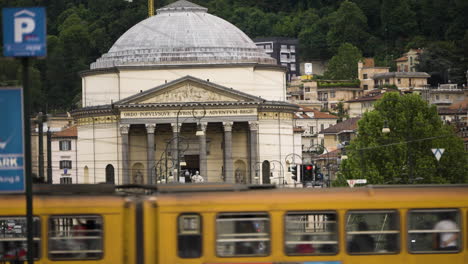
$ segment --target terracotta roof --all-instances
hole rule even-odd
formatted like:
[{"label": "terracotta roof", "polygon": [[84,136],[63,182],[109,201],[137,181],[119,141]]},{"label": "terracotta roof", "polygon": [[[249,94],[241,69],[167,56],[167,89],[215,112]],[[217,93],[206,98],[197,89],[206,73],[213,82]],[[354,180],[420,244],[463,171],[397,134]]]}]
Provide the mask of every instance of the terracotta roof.
[{"label": "terracotta roof", "polygon": [[382,98],[383,96],[383,94],[378,94],[376,95],[372,94],[370,95],[361,97],[351,100],[346,101],[349,102],[356,102],[373,101],[377,101],[377,100]]},{"label": "terracotta roof", "polygon": [[[338,119],[338,117],[334,115],[332,115],[328,113],[319,111],[311,108],[298,105],[300,107],[298,112],[297,113],[294,117],[296,119],[321,119]],[[307,113],[312,113],[312,116],[305,114]],[[299,113],[302,112],[304,113]]]},{"label": "terracotta roof", "polygon": [[407,61],[408,59],[408,57],[406,56],[402,57],[401,57],[395,60],[397,62]]},{"label": "terracotta roof", "polygon": [[295,132],[301,132],[301,133],[305,131],[303,128],[298,127],[294,127],[293,130]]},{"label": "terracotta roof", "polygon": [[320,132],[320,133],[329,134],[339,134],[340,132],[347,131],[355,131],[358,127],[358,122],[360,119],[360,117],[356,117],[354,118],[350,118],[333,126],[327,128],[321,131]]},{"label": "terracotta roof", "polygon": [[375,58],[364,58],[363,61],[363,66],[366,67],[373,67],[375,66],[374,59]]},{"label": "terracotta roof", "polygon": [[54,133],[52,136],[54,138],[72,137],[77,137],[77,126],[73,126],[71,127],[66,129],[62,131]]},{"label": "terracotta roof", "polygon": [[458,109],[464,110],[468,110],[468,97],[465,97],[464,101],[458,102],[453,104],[448,107],[448,108],[452,109],[455,109],[460,110]]},{"label": "terracotta roof", "polygon": [[324,153],[318,156],[318,159],[328,159],[326,158],[330,159],[339,157],[341,154],[341,149],[336,149],[327,153],[325,150]]},{"label": "terracotta roof", "polygon": [[386,73],[380,73],[374,74],[373,78],[374,80],[376,79],[395,78],[430,78],[430,76],[428,73],[424,72],[388,72]]}]

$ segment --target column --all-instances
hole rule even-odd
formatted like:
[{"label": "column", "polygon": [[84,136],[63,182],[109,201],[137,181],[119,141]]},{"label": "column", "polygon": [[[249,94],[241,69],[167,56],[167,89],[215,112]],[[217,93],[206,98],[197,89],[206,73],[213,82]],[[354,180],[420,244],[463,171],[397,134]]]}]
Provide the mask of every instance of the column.
[{"label": "column", "polygon": [[256,182],[255,181],[255,176],[257,168],[258,162],[258,132],[258,122],[256,121],[251,121],[249,122],[250,132],[250,182],[248,183],[258,183]]},{"label": "column", "polygon": [[121,147],[122,155],[122,183],[124,184],[128,184],[130,183],[129,162],[129,133],[130,125],[128,124],[121,124],[120,127],[120,131],[122,143],[122,149]]},{"label": "column", "polygon": [[206,136],[206,132],[207,124],[205,121],[204,123],[200,123],[200,129],[204,132],[203,135],[198,136],[199,138],[199,159],[200,175],[204,178],[204,182],[208,182],[208,178],[207,159]]},{"label": "column", "polygon": [[223,122],[224,130],[224,164],[225,178],[225,182],[230,183],[235,183],[234,173],[233,170],[232,149],[232,130],[233,122]]},{"label": "column", "polygon": [[[181,124],[173,123],[171,123],[172,128],[173,132],[172,143],[172,148],[171,152],[172,164],[173,164],[171,172],[173,176],[173,180],[174,182],[178,182],[180,173],[178,170],[179,167],[177,163],[178,161],[181,162],[178,159],[180,145],[179,138],[179,134],[181,126]],[[176,171],[177,169],[177,173],[175,173]]]},{"label": "column", "polygon": [[154,134],[156,125],[154,124],[146,124],[147,136],[147,184],[154,184],[156,180],[155,177],[155,159],[154,138]]}]

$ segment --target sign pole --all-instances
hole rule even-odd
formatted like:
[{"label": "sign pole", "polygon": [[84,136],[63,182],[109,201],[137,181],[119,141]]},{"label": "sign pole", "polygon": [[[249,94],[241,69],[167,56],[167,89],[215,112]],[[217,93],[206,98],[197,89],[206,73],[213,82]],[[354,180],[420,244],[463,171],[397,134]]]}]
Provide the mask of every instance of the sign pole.
[{"label": "sign pole", "polygon": [[29,70],[29,57],[22,57],[23,77],[23,108],[24,136],[25,158],[24,163],[25,173],[26,191],[27,229],[27,264],[34,264],[33,245],[33,210],[32,187],[31,150],[31,134],[30,117],[29,119],[30,111]]}]

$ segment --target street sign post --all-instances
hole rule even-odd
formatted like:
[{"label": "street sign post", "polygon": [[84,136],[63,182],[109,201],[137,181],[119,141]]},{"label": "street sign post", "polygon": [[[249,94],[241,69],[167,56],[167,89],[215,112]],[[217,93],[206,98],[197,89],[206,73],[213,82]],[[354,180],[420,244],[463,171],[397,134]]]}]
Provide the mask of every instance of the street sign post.
[{"label": "street sign post", "polygon": [[26,213],[27,223],[26,227],[27,233],[27,260],[28,264],[34,264],[33,254],[34,252],[33,241],[33,214],[31,152],[30,131],[30,92],[29,84],[30,80],[29,75],[29,57],[46,57],[46,20],[44,7],[34,7],[30,8],[5,8],[2,10],[3,38],[3,46],[4,56],[9,57],[22,57],[23,81],[23,112],[23,124],[22,131],[16,132],[24,135],[24,158],[23,165],[25,172],[24,176],[26,199]]},{"label": "street sign post", "polygon": [[35,7],[33,8],[3,8],[2,12],[3,22],[3,49],[5,57],[42,57],[46,56],[46,25],[45,8],[41,7]]},{"label": "street sign post", "polygon": [[0,88],[0,122],[2,125],[2,129],[0,129],[0,193],[21,192],[25,192],[25,186],[24,152],[23,106],[23,97],[21,88]]}]

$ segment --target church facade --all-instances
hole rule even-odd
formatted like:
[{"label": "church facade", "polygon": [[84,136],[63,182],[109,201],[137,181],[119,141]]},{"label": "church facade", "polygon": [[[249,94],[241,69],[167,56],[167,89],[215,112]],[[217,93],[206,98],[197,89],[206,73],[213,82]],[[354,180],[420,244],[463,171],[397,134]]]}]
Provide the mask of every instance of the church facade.
[{"label": "church facade", "polygon": [[91,65],[91,69],[82,73],[82,108],[71,113],[77,122],[78,139],[77,154],[78,183],[112,182],[118,184],[134,183],[149,184],[169,182],[190,182],[192,175],[200,175],[207,182],[250,183],[292,183],[287,168],[287,155],[301,154],[301,142],[295,139],[293,128],[293,116],[298,107],[286,102],[285,67],[275,65],[275,61],[260,49],[240,30],[226,21],[207,13],[207,9],[187,1],[181,0],[158,10],[157,15],[140,22],[121,36],[109,51]]}]

